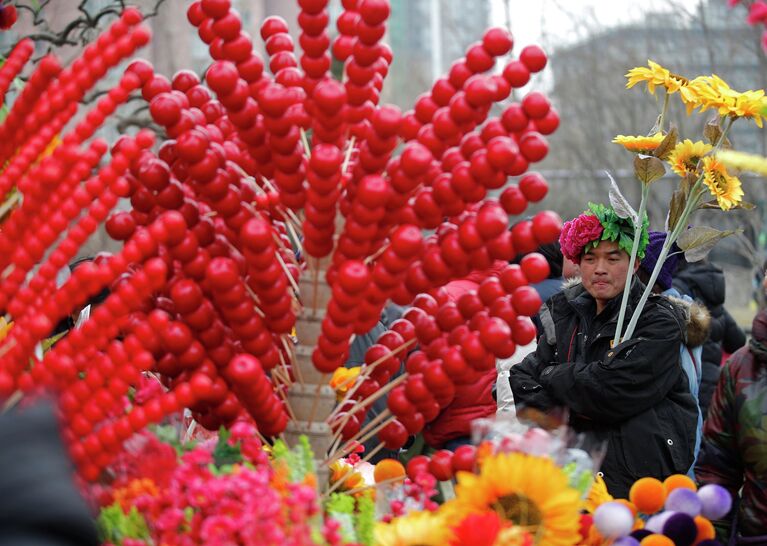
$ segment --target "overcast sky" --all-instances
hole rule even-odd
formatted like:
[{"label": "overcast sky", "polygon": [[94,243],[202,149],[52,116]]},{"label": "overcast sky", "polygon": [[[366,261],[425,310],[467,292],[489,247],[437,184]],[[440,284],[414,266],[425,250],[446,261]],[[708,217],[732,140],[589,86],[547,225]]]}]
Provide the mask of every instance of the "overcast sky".
[{"label": "overcast sky", "polygon": [[[645,14],[651,11],[686,10],[693,13],[701,0],[645,0],[638,2],[631,0],[492,0],[493,25],[507,27],[507,15],[510,15],[510,25],[515,43],[513,52],[516,56],[525,45],[538,44],[548,51],[560,46],[582,39],[596,29],[601,29],[638,20]],[[547,91],[552,83],[548,69],[536,77],[521,91],[525,92],[535,89]],[[712,0],[724,2],[727,0]],[[585,29],[584,21],[588,23]],[[744,10],[743,17],[747,16]]]},{"label": "overcast sky", "polygon": [[701,0],[645,0],[638,2],[631,0],[493,0],[493,10],[494,24],[505,26],[507,10],[505,6],[509,6],[511,18],[511,28],[517,45],[515,51],[530,43],[536,43],[549,47],[569,42],[585,31],[581,28],[577,28],[574,20],[592,20],[598,26],[606,27],[639,19],[644,12],[668,10],[671,3],[693,11]]}]

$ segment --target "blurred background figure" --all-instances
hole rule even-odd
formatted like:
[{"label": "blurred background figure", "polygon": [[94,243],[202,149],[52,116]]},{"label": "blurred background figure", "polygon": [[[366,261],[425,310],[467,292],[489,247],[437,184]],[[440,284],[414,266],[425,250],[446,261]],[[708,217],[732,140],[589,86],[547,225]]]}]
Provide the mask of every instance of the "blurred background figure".
[{"label": "blurred background figure", "polygon": [[673,279],[673,286],[681,293],[689,296],[705,305],[711,316],[711,324],[709,338],[703,346],[702,359],[702,378],[699,396],[700,407],[705,419],[720,372],[723,351],[729,354],[734,352],[745,344],[746,338],[744,333],[724,306],[726,294],[725,276],[721,268],[704,259],[698,262],[681,264]]},{"label": "blurred background figure", "polygon": [[73,479],[74,471],[59,435],[59,427],[51,405],[43,403],[19,410],[14,409],[0,415],[0,546],[86,546],[99,544],[95,527],[87,506],[76,490]]},{"label": "blurred background figure", "polygon": [[[705,424],[703,442],[695,472],[696,478],[701,484],[715,483],[726,487],[737,501],[729,518],[716,524],[719,538],[723,540],[731,538],[730,544],[767,544],[767,309],[762,309],[752,322],[752,337],[747,346],[738,349],[725,364],[720,375]],[[767,290],[767,280],[762,285]]]}]

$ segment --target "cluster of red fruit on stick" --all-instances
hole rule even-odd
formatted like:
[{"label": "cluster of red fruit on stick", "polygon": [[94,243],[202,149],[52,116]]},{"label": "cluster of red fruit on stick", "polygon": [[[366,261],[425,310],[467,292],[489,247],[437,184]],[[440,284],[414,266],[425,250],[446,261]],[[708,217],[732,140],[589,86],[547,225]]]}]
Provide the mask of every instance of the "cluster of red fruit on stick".
[{"label": "cluster of red fruit on stick", "polygon": [[[167,79],[142,60],[131,62],[118,82],[64,134],[86,92],[112,68],[150,40],[138,10],[128,9],[66,69],[50,54],[37,65],[0,128],[0,192],[9,199],[13,188],[24,196],[3,221],[0,236],[0,306],[14,324],[0,344],[0,396],[54,389],[58,393],[67,443],[83,477],[94,480],[134,432],[186,407],[201,426],[214,430],[243,418],[254,421],[263,436],[279,436],[290,418],[283,389],[298,380],[290,335],[302,306],[317,305],[297,288],[302,270],[324,275],[331,292],[312,357],[313,366],[327,375],[346,362],[352,337],[371,330],[388,300],[413,307],[368,349],[362,374],[330,418],[343,452],[360,439],[377,435],[388,448],[399,447],[452,401],[455,390],[535,336],[530,319],[541,303],[531,285],[549,273],[541,255],[530,254],[517,265],[499,266],[556,238],[562,221],[552,212],[541,212],[508,228],[510,221],[546,195],[546,180],[526,169],[547,155],[546,136],[556,129],[559,118],[544,95],[536,92],[503,107],[497,118],[490,111],[546,65],[546,56],[535,46],[526,47],[497,74],[491,73],[497,59],[508,57],[514,43],[506,30],[490,29],[407,113],[378,101],[393,56],[382,42],[390,9],[388,0],[344,0],[335,42],[329,42],[327,0],[299,0],[299,57],[285,21],[271,16],[260,27],[269,59],[262,60],[228,0],[196,0],[186,14],[213,57],[203,81],[186,69]],[[135,92],[148,102],[150,116],[169,138],[160,143],[149,129],[121,138],[112,146],[92,135]],[[121,251],[77,268],[61,287],[55,278],[103,221],[111,238],[124,243]],[[39,358],[37,347],[60,321],[106,287],[112,292],[85,322]],[[0,91],[4,95],[31,55],[30,41],[21,41],[0,70]],[[494,268],[499,271],[454,303],[443,288],[448,282]],[[162,394],[127,406],[125,399],[147,373],[157,376],[166,388]],[[362,429],[367,405],[389,392],[388,411]],[[330,75],[331,54],[344,63],[343,82]],[[121,197],[130,201],[130,209],[111,213]],[[407,373],[393,379],[403,363]],[[508,176],[520,178],[506,187]]]}]

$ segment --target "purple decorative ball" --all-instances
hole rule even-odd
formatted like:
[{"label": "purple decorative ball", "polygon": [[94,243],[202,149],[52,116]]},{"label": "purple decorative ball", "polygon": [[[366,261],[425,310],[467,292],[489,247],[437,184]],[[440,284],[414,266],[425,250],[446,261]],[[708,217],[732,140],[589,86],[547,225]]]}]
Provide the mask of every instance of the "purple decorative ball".
[{"label": "purple decorative ball", "polygon": [[723,518],[730,510],[732,506],[732,498],[729,492],[722,486],[715,484],[711,484],[703,486],[699,489],[697,494],[702,504],[701,514],[706,518],[714,520]]},{"label": "purple decorative ball", "polygon": [[717,540],[713,539],[707,539],[700,542],[695,546],[722,546],[722,543]]},{"label": "purple decorative ball", "polygon": [[631,536],[625,536],[627,537],[622,537],[616,540],[612,544],[612,546],[639,546],[640,542],[635,538]]},{"label": "purple decorative ball", "polygon": [[644,529],[638,529],[634,531],[629,536],[634,538],[638,541],[640,541],[646,537],[651,535],[654,534],[653,532],[643,528]]},{"label": "purple decorative ball", "polygon": [[661,534],[663,533],[663,528],[666,522],[676,512],[666,511],[655,515],[649,518],[645,526],[646,530],[652,533]]},{"label": "purple decorative ball", "polygon": [[686,513],[676,512],[668,518],[663,526],[663,534],[673,540],[676,546],[691,546],[697,535],[697,527],[692,517]]},{"label": "purple decorative ball", "polygon": [[681,512],[687,514],[692,517],[698,516],[701,512],[702,507],[702,503],[697,493],[689,489],[683,488],[677,488],[670,492],[665,503],[665,509],[669,511]]}]

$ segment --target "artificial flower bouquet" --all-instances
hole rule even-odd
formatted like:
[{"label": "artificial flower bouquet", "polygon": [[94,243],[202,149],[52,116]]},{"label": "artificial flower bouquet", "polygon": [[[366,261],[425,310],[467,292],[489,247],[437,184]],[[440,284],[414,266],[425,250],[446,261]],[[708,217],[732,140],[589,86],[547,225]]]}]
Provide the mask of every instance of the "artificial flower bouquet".
[{"label": "artificial flower bouquet", "polygon": [[[599,239],[616,241],[630,254],[630,264],[614,341],[615,345],[631,338],[645,303],[670,252],[683,252],[688,261],[702,260],[718,241],[737,232],[722,231],[706,226],[689,227],[689,219],[696,210],[710,208],[726,211],[738,208],[753,208],[743,200],[744,194],[737,170],[743,168],[766,171],[759,158],[732,151],[727,136],[734,123],[742,120],[753,122],[761,129],[766,112],[764,90],[738,92],[716,75],[702,76],[691,79],[675,74],[650,60],[647,67],[632,68],[627,75],[629,88],[644,82],[652,95],[659,89],[664,90],[663,109],[648,136],[618,136],[613,140],[634,155],[633,164],[635,177],[641,184],[641,196],[638,210],[634,209],[623,195],[615,182],[611,179],[610,200],[614,213],[621,219],[629,219],[634,228],[633,238],[623,230],[609,230],[611,222],[592,207],[585,215],[595,217],[591,231],[602,229]],[[676,185],[668,207],[665,223],[666,238],[645,290],[631,318],[625,315],[635,260],[641,259],[646,242],[648,197],[654,183],[664,177],[670,168]],[[686,108],[688,116],[694,111],[714,113],[714,117],[705,126],[702,140],[681,139],[676,128],[666,118],[671,97],[678,97]],[[584,227],[564,224],[563,234]],[[628,323],[624,330],[624,322],[628,317]]]}]

